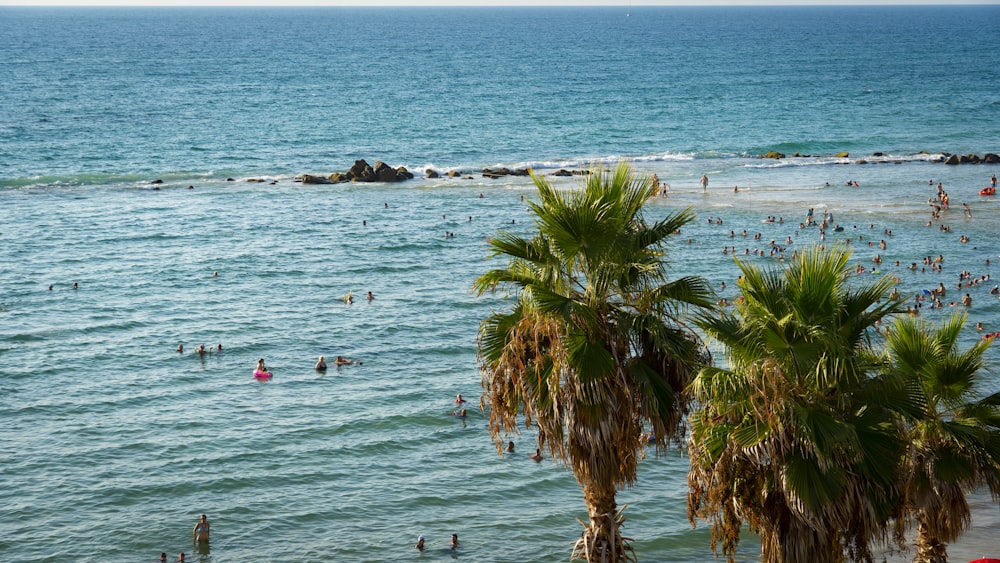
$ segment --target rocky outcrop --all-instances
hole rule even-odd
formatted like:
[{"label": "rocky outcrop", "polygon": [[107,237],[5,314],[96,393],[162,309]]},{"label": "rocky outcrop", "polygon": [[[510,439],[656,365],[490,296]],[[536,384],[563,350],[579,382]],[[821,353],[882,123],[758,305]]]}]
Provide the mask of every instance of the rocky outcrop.
[{"label": "rocky outcrop", "polygon": [[781,159],[786,157],[786,155],[777,151],[772,150],[763,155],[763,158],[770,159]]},{"label": "rocky outcrop", "polygon": [[552,172],[552,176],[564,177],[575,176],[589,175],[591,171],[583,170],[572,170],[560,169],[553,173]]},{"label": "rocky outcrop", "polygon": [[943,163],[950,165],[965,164],[981,164],[985,163],[992,164],[1000,163],[1000,156],[993,153],[987,153],[982,157],[975,154],[960,155],[954,154],[948,154]]},{"label": "rocky outcrop", "polygon": [[429,168],[425,170],[425,174],[426,178],[431,179],[439,178],[440,174],[436,171],[432,169]]},{"label": "rocky outcrop", "polygon": [[849,158],[849,153],[847,152],[839,152],[834,155],[834,157],[839,158]]},{"label": "rocky outcrop", "polygon": [[365,160],[361,159],[356,161],[347,173],[335,172],[326,177],[304,174],[300,177],[303,184],[332,184],[348,182],[397,182],[411,179],[415,176],[404,167],[393,168],[380,161],[376,162],[374,167],[368,164]]},{"label": "rocky outcrop", "polygon": [[490,178],[494,179],[506,176],[528,176],[530,173],[529,169],[514,169],[514,170],[504,167],[499,168],[484,168],[482,174],[484,178]]}]

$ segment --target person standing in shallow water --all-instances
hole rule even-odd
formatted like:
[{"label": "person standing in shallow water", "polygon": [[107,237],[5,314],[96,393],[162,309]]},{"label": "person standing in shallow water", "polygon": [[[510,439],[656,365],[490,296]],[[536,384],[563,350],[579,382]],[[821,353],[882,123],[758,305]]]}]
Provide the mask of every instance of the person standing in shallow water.
[{"label": "person standing in shallow water", "polygon": [[202,514],[198,522],[193,529],[193,537],[195,542],[204,543],[209,541],[210,529],[210,525],[205,514]]},{"label": "person standing in shallow water", "polygon": [[707,192],[707,188],[709,181],[707,175],[703,175],[700,180],[700,183],[703,189],[703,192]]}]

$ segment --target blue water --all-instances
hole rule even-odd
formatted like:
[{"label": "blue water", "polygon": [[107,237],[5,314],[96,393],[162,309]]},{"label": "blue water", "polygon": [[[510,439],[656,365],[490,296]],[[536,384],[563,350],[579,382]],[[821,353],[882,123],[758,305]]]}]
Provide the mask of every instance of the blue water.
[{"label": "blue water", "polygon": [[[213,540],[202,561],[566,560],[586,510],[572,474],[550,462],[530,462],[534,433],[516,435],[518,454],[498,457],[478,408],[477,325],[503,297],[474,298],[470,282],[489,267],[485,239],[499,229],[529,232],[532,185],[523,178],[483,179],[483,166],[531,166],[543,174],[629,158],[641,174],[656,174],[670,185],[670,195],[650,201],[649,214],[692,206],[699,218],[675,239],[668,255],[673,275],[704,274],[732,300],[736,268],[724,245],[765,266],[777,260],[747,254],[791,237],[790,250],[821,242],[815,229],[797,229],[807,208],[833,212],[846,232],[828,235],[827,243],[850,239],[859,265],[879,254],[906,296],[943,283],[950,289],[943,309],[922,314],[939,319],[965,291],[973,296],[966,341],[979,339],[974,323],[1000,331],[1000,301],[987,293],[996,281],[958,290],[959,271],[990,276],[1000,256],[996,200],[976,195],[1000,165],[941,165],[941,153],[1000,153],[1000,75],[991,63],[1000,34],[1000,7],[710,8],[538,9],[0,9],[0,425],[0,561],[137,561],[194,549],[188,535],[201,512],[213,523]],[[636,487],[620,495],[642,561],[702,561],[711,557],[708,529],[686,523],[686,461],[677,451],[656,459],[651,451]],[[406,183],[302,186],[295,176],[346,170],[358,158],[409,167],[418,177]],[[955,559],[993,554],[1000,523],[995,506],[976,496],[973,529],[951,552]],[[954,207],[927,228],[930,180],[944,183]],[[318,355],[355,357],[364,364],[315,373],[311,366]],[[945,272],[909,271],[905,265],[942,254]],[[260,356],[276,374],[271,382],[255,382],[249,375]],[[451,417],[456,392],[472,400],[468,420]],[[985,389],[998,388],[996,348],[990,350]],[[755,158],[771,149],[814,156],[773,161]],[[473,179],[426,178],[425,169],[456,170]],[[200,343],[225,346],[223,354],[194,355]],[[411,547],[421,533],[432,548],[421,556]],[[463,539],[458,553],[444,547],[451,532]],[[756,558],[754,538],[746,537],[743,558]],[[703,173],[712,179],[706,195],[697,183]],[[782,216],[784,224],[761,224],[767,215]],[[553,178],[569,189],[579,180]]]}]

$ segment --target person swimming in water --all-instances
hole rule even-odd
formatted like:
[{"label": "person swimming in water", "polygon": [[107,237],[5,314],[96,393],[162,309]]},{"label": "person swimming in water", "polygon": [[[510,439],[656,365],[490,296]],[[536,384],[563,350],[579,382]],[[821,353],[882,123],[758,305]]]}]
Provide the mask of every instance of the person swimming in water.
[{"label": "person swimming in water", "polygon": [[327,371],[327,365],[325,361],[324,356],[320,355],[314,369],[317,371]]}]

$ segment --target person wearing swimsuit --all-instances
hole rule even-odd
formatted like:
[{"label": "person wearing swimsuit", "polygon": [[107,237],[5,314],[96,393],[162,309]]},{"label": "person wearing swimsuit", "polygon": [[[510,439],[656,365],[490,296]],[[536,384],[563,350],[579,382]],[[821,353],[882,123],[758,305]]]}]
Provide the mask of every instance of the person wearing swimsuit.
[{"label": "person wearing swimsuit", "polygon": [[200,520],[195,526],[193,530],[194,542],[209,542],[210,525],[205,514],[202,514]]}]

